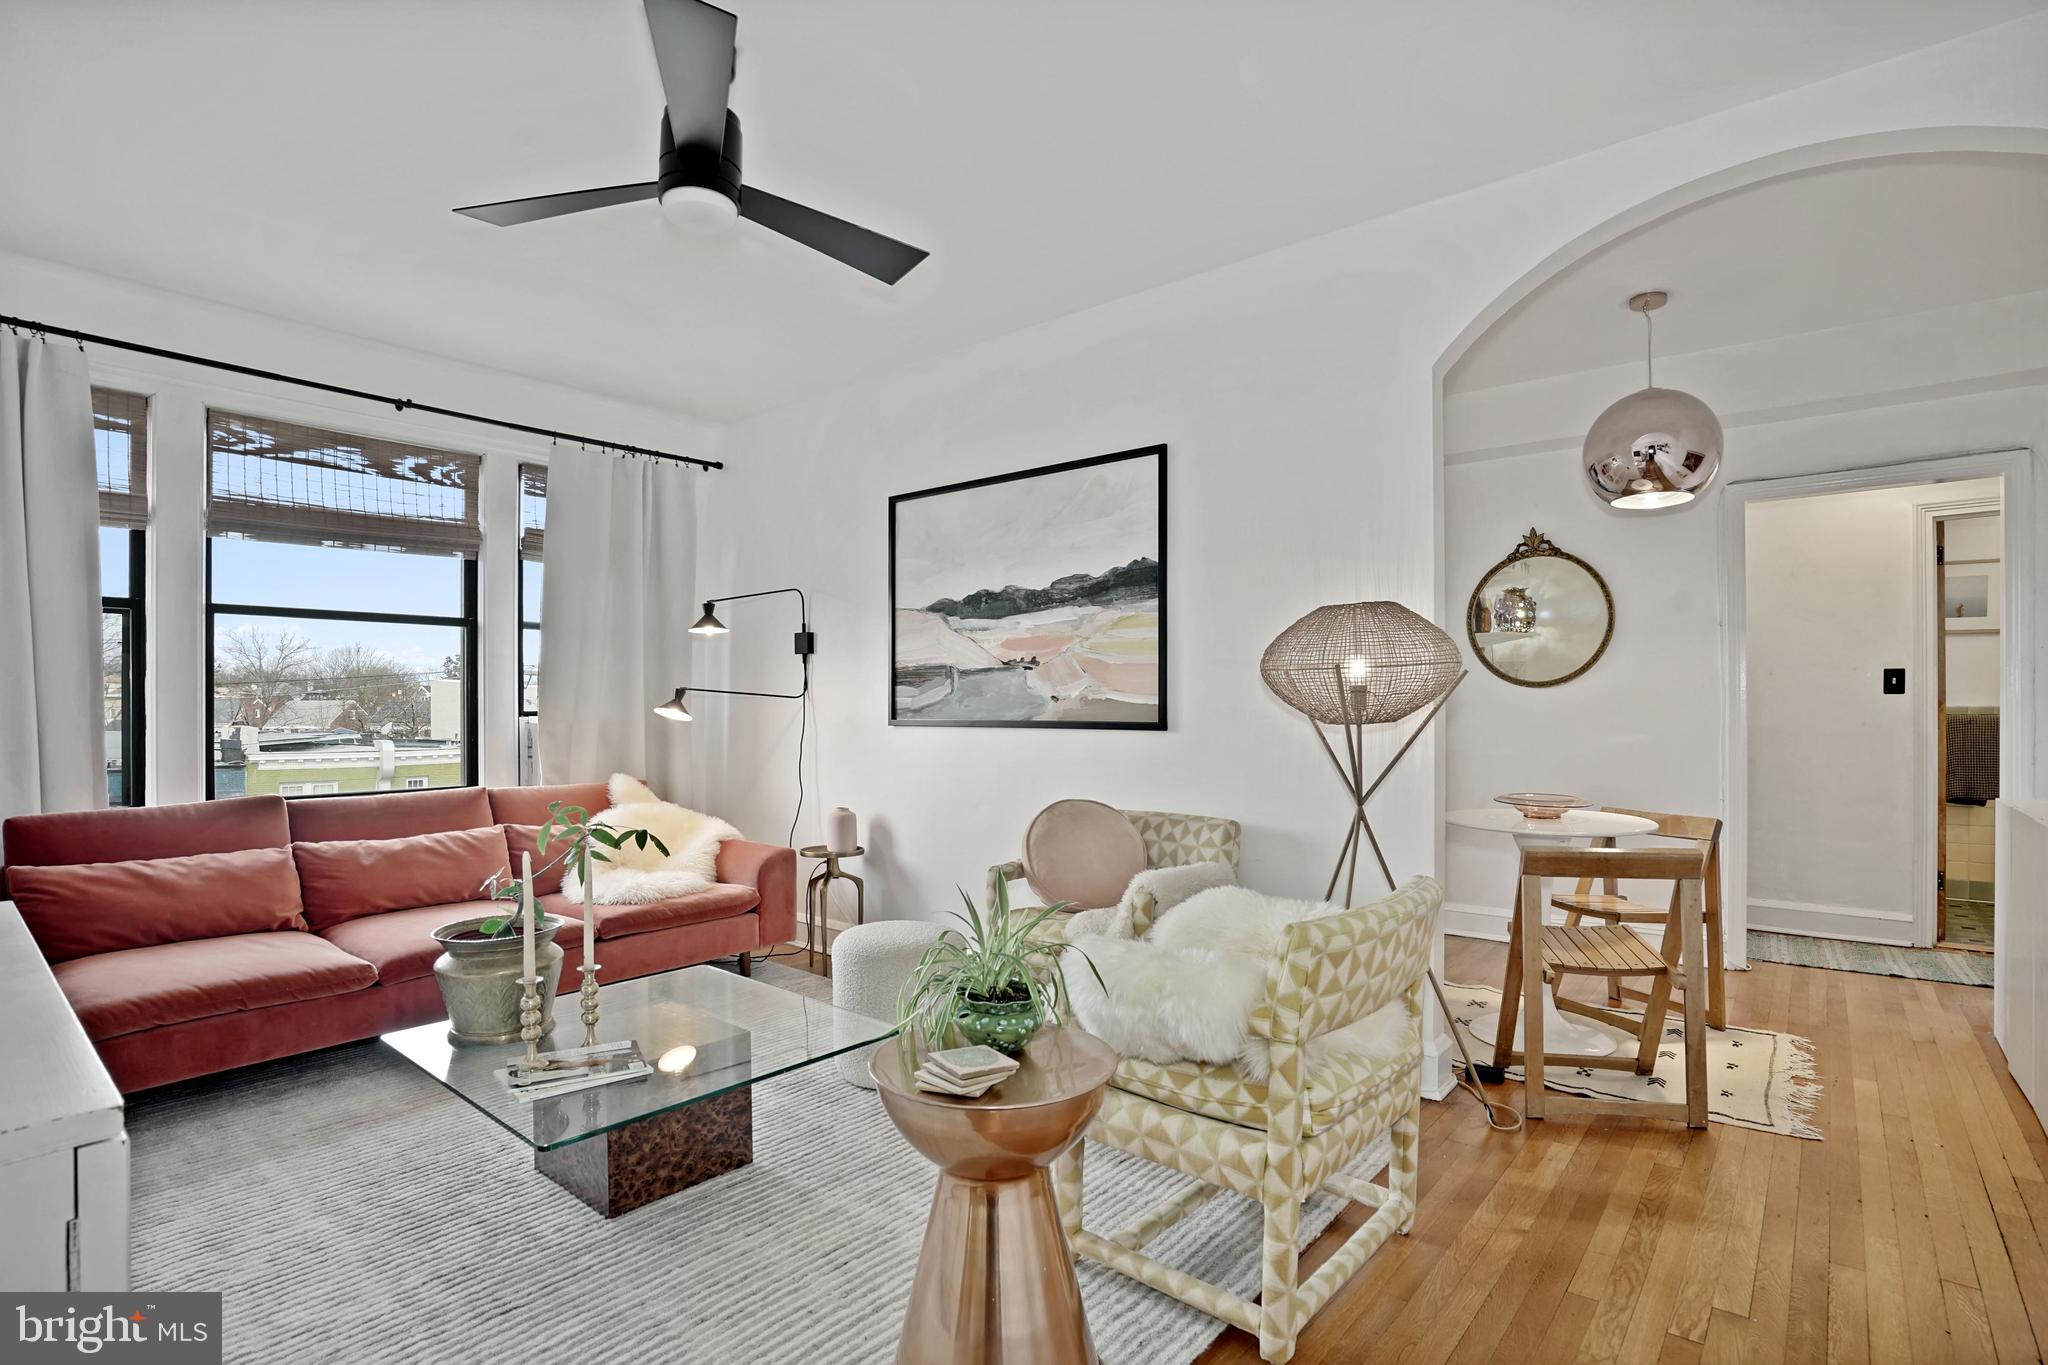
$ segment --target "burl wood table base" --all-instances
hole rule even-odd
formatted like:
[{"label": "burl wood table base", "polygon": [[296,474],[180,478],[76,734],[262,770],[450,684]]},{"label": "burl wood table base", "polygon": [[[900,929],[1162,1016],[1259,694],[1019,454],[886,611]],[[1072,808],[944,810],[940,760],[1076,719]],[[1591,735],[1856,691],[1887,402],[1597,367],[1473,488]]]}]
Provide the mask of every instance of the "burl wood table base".
[{"label": "burl wood table base", "polygon": [[889,1115],[906,1138],[941,1169],[896,1359],[899,1365],[1095,1365],[1098,1359],[1089,1334],[1071,1251],[1061,1224],[1050,1175],[1052,1164],[1074,1144],[1101,1106],[1103,1088],[1119,1059],[1105,1044],[1078,1029],[1043,1030],[1029,1045],[1021,1069],[979,1099],[963,1100],[917,1091],[896,1039],[883,1044],[870,1059],[870,1070]]},{"label": "burl wood table base", "polygon": [[749,1164],[752,1160],[751,1086],[742,1086],[724,1095],[689,1104],[553,1150],[535,1152],[535,1169],[609,1219]]}]

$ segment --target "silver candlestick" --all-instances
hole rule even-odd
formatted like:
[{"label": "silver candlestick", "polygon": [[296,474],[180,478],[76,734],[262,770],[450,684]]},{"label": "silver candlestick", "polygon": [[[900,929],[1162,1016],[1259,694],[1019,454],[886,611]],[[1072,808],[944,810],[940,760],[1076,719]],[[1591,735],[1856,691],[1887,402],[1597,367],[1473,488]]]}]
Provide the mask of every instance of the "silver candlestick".
[{"label": "silver candlestick", "polygon": [[601,964],[585,963],[581,968],[583,980],[581,990],[581,1015],[585,1028],[584,1047],[598,1046],[597,1024],[600,1016],[597,977]]},{"label": "silver candlestick", "polygon": [[540,988],[542,977],[535,975],[518,978],[522,988],[519,1011],[520,1023],[520,1035],[525,1044],[525,1061],[529,1067],[537,1065],[539,1041],[543,1034]]}]

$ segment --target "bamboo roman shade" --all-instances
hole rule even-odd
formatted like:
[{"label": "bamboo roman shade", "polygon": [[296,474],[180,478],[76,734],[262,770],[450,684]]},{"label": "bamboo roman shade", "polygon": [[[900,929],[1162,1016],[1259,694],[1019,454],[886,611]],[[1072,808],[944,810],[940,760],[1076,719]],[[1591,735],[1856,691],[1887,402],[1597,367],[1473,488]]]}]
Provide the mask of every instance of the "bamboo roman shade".
[{"label": "bamboo roman shade", "polygon": [[128,529],[144,529],[148,520],[148,397],[95,386],[92,392],[100,525]]},{"label": "bamboo roman shade", "polygon": [[475,557],[480,544],[477,492],[481,462],[480,456],[346,434],[281,421],[209,412],[210,486],[208,533],[275,542]]},{"label": "bamboo roman shade", "polygon": [[[520,514],[521,518],[520,559],[539,563],[543,558],[547,487],[547,467],[542,465],[520,464]],[[533,614],[539,611],[538,602],[530,605]]]}]

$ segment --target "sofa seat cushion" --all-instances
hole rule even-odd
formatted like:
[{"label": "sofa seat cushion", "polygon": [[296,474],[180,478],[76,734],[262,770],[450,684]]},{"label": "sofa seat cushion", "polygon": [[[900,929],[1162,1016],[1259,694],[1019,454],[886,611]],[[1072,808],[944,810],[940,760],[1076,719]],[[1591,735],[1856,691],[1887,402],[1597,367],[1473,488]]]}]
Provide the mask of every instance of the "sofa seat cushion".
[{"label": "sofa seat cushion", "polygon": [[353,919],[321,931],[321,936],[346,952],[373,965],[381,984],[393,984],[431,975],[433,963],[443,949],[433,937],[433,931],[451,922],[496,913],[511,913],[512,905],[479,900],[452,903],[386,912]]},{"label": "sofa seat cushion", "polygon": [[53,962],[142,947],[234,935],[305,929],[298,880],[289,848],[260,848],[174,857],[14,868],[9,882],[15,902],[46,959]]},{"label": "sofa seat cushion", "polygon": [[[1405,1002],[1396,1001],[1365,1019],[1316,1040],[1310,1045],[1305,1078],[1305,1134],[1327,1131],[1353,1109],[1413,1072],[1421,1060],[1420,1031],[1408,1016]],[[1127,1057],[1112,1076],[1111,1086],[1182,1110],[1239,1125],[1263,1128],[1267,1120],[1268,1085],[1248,1079],[1233,1065],[1185,1061],[1163,1064]]]},{"label": "sofa seat cushion", "polygon": [[487,825],[480,828],[399,838],[303,843],[293,845],[307,921],[316,932],[364,915],[479,899],[486,881],[510,876],[506,841],[498,826]]},{"label": "sofa seat cushion", "polygon": [[[593,907],[598,939],[611,939],[732,917],[753,910],[760,902],[759,892],[752,886],[719,883],[689,895],[642,904],[598,904]],[[543,911],[566,918],[581,926],[582,901],[560,894],[539,897]],[[564,929],[558,938],[580,935],[580,927]]]},{"label": "sofa seat cushion", "polygon": [[345,994],[376,984],[378,974],[371,964],[310,933],[286,931],[238,935],[125,949],[56,964],[52,970],[90,1037],[99,1040],[208,1017]]}]

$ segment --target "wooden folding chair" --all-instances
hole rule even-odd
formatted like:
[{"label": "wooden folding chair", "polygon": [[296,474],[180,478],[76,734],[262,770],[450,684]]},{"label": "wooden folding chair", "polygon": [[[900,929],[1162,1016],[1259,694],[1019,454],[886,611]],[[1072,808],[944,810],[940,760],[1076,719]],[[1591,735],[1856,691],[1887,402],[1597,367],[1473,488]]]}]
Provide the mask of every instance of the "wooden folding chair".
[{"label": "wooden folding chair", "polygon": [[[1713,1029],[1726,1028],[1726,1002],[1719,855],[1722,821],[1715,817],[1678,815],[1607,807],[1610,812],[1652,820],[1658,827],[1650,837],[1689,841],[1702,850],[1707,858],[1704,892],[1703,922],[1706,933],[1706,1022]],[[1581,877],[1574,891],[1553,896],[1550,905],[1566,913],[1566,925],[1576,926],[1587,916],[1611,925],[1662,923],[1665,927],[1663,953],[1668,959],[1679,930],[1677,888],[1665,908],[1618,895],[1617,877],[1603,878],[1600,891],[1594,891],[1596,877]],[[1609,1002],[1617,1006],[1630,999],[1647,1003],[1646,993],[1624,987],[1619,976],[1609,978]],[[1594,847],[1616,847],[1612,836],[1594,840]]]},{"label": "wooden folding chair", "polygon": [[[1520,962],[1509,962],[1509,991],[1504,997],[1499,1036],[1512,1038],[1518,1012],[1526,1015],[1522,1054],[1526,1085],[1525,1112],[1532,1120],[1553,1113],[1611,1113],[1633,1116],[1683,1118],[1690,1127],[1704,1127],[1707,1121],[1704,989],[1688,989],[1700,971],[1706,853],[1697,847],[1634,849],[1558,847],[1525,850],[1518,906]],[[1569,974],[1650,978],[1642,1020],[1565,997],[1561,989],[1555,997],[1559,1009],[1601,1021],[1637,1036],[1636,1055],[1599,1058],[1570,1055],[1571,1066],[1652,1072],[1673,990],[1684,990],[1686,1093],[1682,1102],[1647,1102],[1545,1094],[1542,994],[1546,973],[1554,973],[1560,985]],[[1625,925],[1543,925],[1545,877],[1620,878],[1674,881],[1679,930],[1669,956],[1658,952]]]}]

